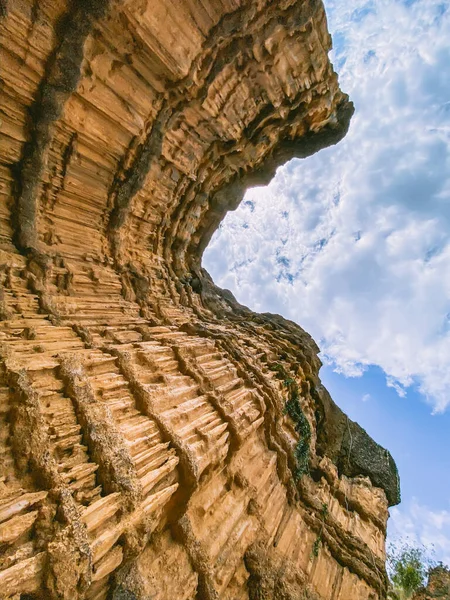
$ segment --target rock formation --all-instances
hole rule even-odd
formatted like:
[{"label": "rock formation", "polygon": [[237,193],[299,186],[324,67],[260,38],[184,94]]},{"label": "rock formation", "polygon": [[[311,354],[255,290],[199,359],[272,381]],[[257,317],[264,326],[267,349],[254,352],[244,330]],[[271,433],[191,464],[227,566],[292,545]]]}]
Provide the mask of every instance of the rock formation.
[{"label": "rock formation", "polygon": [[230,293],[217,288],[200,265],[202,252],[227,210],[237,207],[246,187],[269,182],[277,166],[292,157],[305,157],[343,138],[353,111],[327,56],[331,43],[321,0],[2,0],[0,11],[0,403],[1,434],[0,525],[0,598],[19,600],[295,600],[303,599],[365,600],[386,598],[385,536],[388,506],[399,502],[399,481],[392,457],[338,409],[320,383],[318,348],[302,328],[275,315],[258,315],[239,305]]},{"label": "rock formation", "polygon": [[427,586],[419,591],[414,595],[413,600],[431,600],[435,599],[446,600],[450,600],[450,570],[441,564],[430,570],[428,580]]}]

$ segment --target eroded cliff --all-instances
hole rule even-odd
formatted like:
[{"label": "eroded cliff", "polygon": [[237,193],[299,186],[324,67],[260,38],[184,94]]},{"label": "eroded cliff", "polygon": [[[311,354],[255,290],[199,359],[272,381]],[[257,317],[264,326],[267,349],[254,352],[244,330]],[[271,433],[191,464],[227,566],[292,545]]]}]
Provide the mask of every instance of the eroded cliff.
[{"label": "eroded cliff", "polygon": [[354,107],[340,89],[328,57],[331,42],[321,1],[311,0],[7,0],[0,13],[0,403],[2,472],[0,482],[0,597],[10,599],[219,600],[378,599],[386,597],[385,538],[388,505],[399,501],[398,477],[392,458],[339,410],[320,383],[318,349],[302,328],[275,315],[258,315],[239,305],[229,292],[217,289],[201,266],[201,254],[226,211],[237,206],[247,186],[268,182],[277,166],[292,157],[305,157],[345,136]]}]

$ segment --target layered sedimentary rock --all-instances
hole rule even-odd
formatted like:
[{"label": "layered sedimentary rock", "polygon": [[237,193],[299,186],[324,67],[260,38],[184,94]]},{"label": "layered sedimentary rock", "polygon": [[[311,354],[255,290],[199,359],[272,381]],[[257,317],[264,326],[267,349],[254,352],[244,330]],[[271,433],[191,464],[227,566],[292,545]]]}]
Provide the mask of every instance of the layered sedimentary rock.
[{"label": "layered sedimentary rock", "polygon": [[1,427],[0,532],[0,597],[9,599],[124,600],[292,600],[296,599],[377,600],[386,597],[385,536],[388,507],[399,500],[398,478],[392,458],[339,410],[320,383],[318,349],[302,328],[275,315],[257,315],[237,303],[230,293],[216,288],[201,266],[201,253],[226,212],[237,206],[246,187],[269,181],[278,165],[292,157],[305,157],[343,138],[354,108],[340,88],[327,54],[331,43],[321,2],[308,0],[3,0],[0,16],[0,409]]}]

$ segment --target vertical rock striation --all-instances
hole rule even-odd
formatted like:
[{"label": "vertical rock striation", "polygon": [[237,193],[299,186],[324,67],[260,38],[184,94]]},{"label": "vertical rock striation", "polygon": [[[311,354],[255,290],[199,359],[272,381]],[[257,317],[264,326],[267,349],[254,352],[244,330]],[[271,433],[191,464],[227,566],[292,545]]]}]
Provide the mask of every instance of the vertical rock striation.
[{"label": "vertical rock striation", "polygon": [[340,88],[327,55],[331,42],[320,0],[6,0],[0,14],[0,418],[0,596],[8,600],[126,600],[299,600],[379,600],[386,597],[385,538],[388,505],[399,502],[399,483],[393,458],[339,410],[319,381],[318,347],[300,327],[273,314],[258,315],[237,303],[230,293],[217,288],[201,266],[201,253],[226,212],[238,205],[247,186],[268,183],[278,165],[293,157],[305,157],[343,138],[354,108]]}]

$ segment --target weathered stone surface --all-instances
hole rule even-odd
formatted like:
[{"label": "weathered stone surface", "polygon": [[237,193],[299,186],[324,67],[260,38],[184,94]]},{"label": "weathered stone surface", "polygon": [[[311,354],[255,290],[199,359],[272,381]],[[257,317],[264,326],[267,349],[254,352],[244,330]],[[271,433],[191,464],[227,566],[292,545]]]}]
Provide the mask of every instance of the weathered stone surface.
[{"label": "weathered stone surface", "polygon": [[372,600],[386,597],[385,538],[388,505],[399,500],[398,479],[393,459],[338,409],[319,382],[318,347],[300,327],[276,315],[258,315],[239,305],[229,292],[218,289],[201,266],[201,254],[225,213],[237,206],[247,186],[268,183],[278,165],[294,156],[305,157],[345,136],[354,107],[340,88],[327,55],[331,44],[322,3],[315,0],[7,0],[0,14],[0,414],[1,421],[0,532],[0,597],[10,599],[119,600],[230,600],[295,599]]},{"label": "weathered stone surface", "polygon": [[430,571],[427,586],[419,591],[414,595],[413,600],[431,600],[433,599],[450,600],[450,570],[444,566],[441,565],[434,568]]}]

